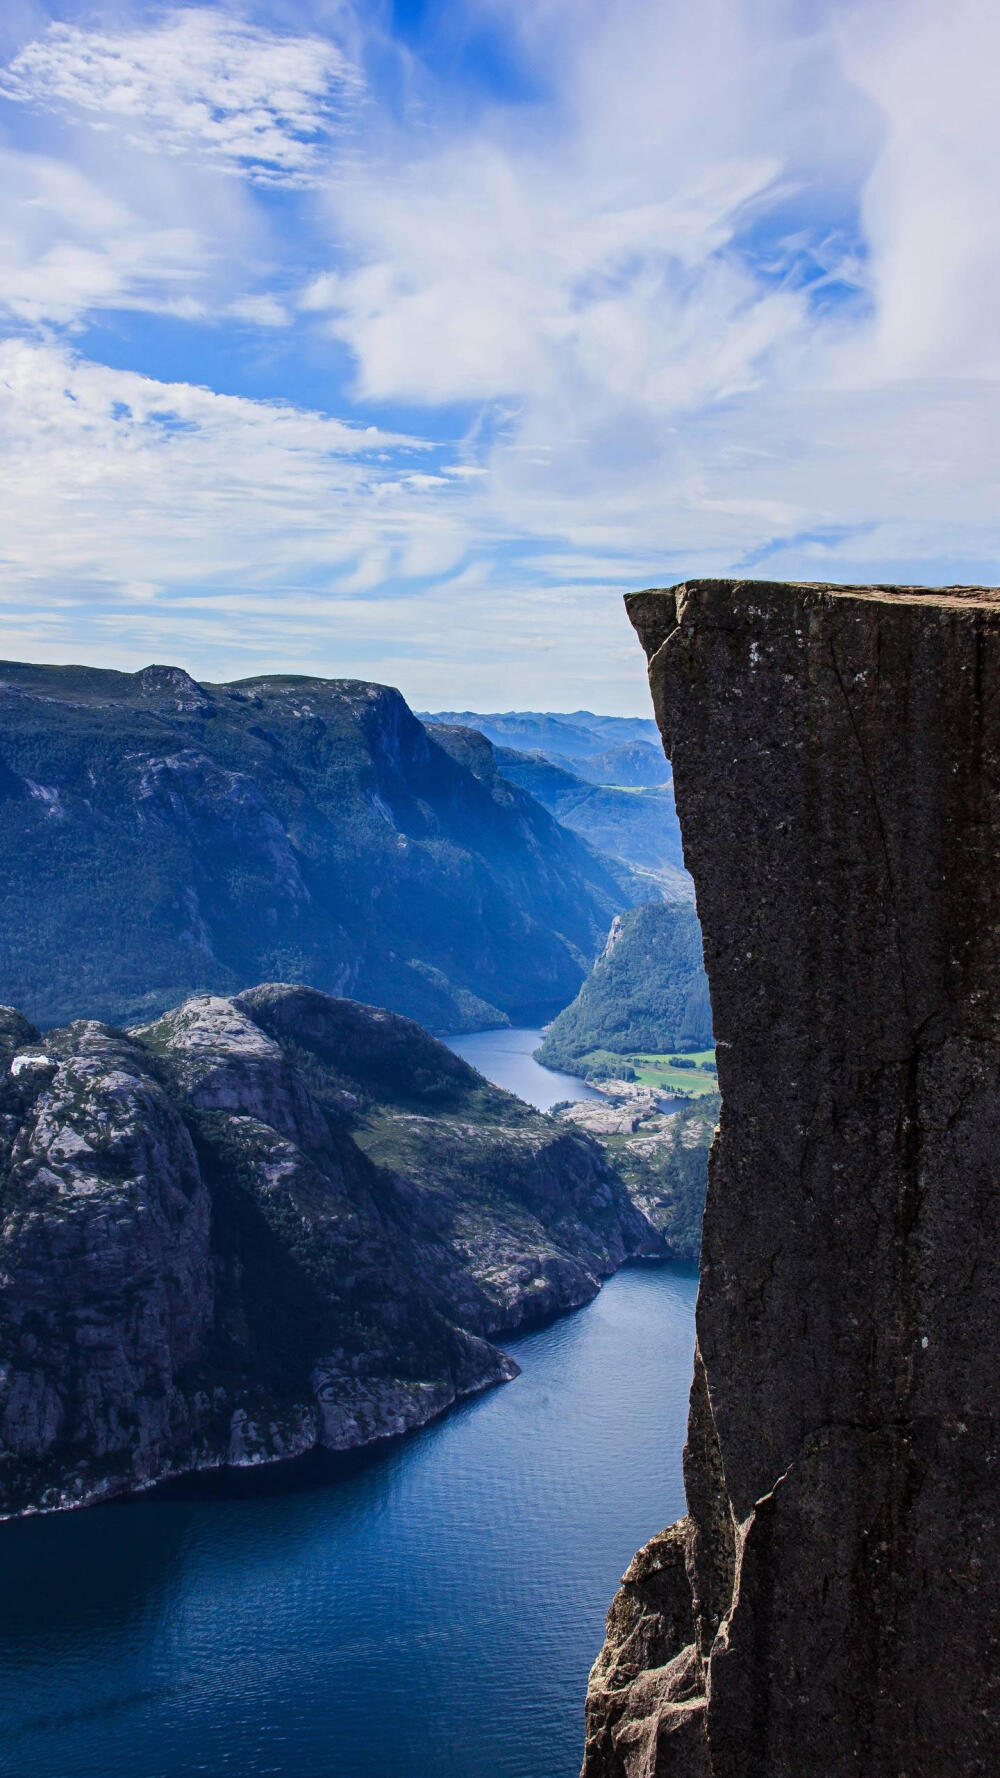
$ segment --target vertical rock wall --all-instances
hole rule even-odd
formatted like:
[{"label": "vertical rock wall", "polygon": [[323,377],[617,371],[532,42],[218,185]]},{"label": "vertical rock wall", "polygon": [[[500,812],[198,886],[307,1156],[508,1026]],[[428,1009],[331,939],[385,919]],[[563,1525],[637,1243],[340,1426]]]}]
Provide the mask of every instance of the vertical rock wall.
[{"label": "vertical rock wall", "polygon": [[710,1165],[686,1476],[689,1516],[679,1530],[692,1602],[691,1641],[680,1648],[683,1602],[675,1597],[644,1644],[654,1655],[628,1665],[629,1580],[609,1619],[609,1640],[590,1682],[586,1778],[963,1778],[1000,1772],[1000,644],[1000,592],[701,581],[631,597],[628,610],[648,655],[654,703],[674,775],[687,864],[695,879],[717,1038],[723,1114]]}]

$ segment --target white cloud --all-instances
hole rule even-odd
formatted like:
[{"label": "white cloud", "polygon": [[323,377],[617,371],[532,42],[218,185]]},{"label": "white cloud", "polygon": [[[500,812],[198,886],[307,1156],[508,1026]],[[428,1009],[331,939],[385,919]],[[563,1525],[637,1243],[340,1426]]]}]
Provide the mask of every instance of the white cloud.
[{"label": "white cloud", "polygon": [[141,147],[170,155],[194,156],[263,183],[304,183],[312,177],[320,160],[319,141],[340,126],[362,91],[361,75],[335,44],[325,37],[280,34],[253,26],[219,8],[169,7],[154,27],[114,31],[57,22],[19,51],[3,75],[0,92],[8,99],[81,117],[97,130],[123,126],[126,136]]},{"label": "white cloud", "polygon": [[873,374],[895,378],[936,375],[1000,378],[1000,308],[995,295],[1000,277],[1000,119],[996,105],[995,72],[1000,54],[1000,13],[976,0],[959,0],[945,11],[926,0],[911,0],[896,11],[883,5],[850,11],[841,25],[840,39],[845,65],[853,81],[879,106],[885,121],[884,145],[862,194],[864,228],[871,254],[875,318],[869,341]]},{"label": "white cloud", "polygon": [[[406,494],[404,479],[419,443],[368,427],[355,427],[283,404],[222,395],[192,385],[162,382],[77,359],[64,350],[10,339],[0,347],[0,533],[4,538],[0,583],[12,589],[63,584],[114,589],[151,581],[171,589],[219,582],[253,587],[350,568],[376,544],[404,564],[420,528],[419,501]],[[401,450],[404,468],[395,470],[388,459]]]},{"label": "white cloud", "polygon": [[199,315],[204,311],[197,295],[211,263],[210,249],[196,231],[169,217],[137,216],[123,200],[66,162],[39,155],[0,150],[0,308],[13,318],[28,323],[75,323],[82,315],[113,306],[139,307]]},{"label": "white cloud", "polygon": [[479,507],[494,533],[535,541],[534,570],[569,548],[592,550],[598,563],[638,556],[662,574],[772,566],[861,574],[982,564],[1000,549],[992,470],[1000,455],[1000,312],[991,297],[1000,275],[1000,123],[991,86],[1000,46],[1000,16],[967,0],[945,17],[932,0],[834,0],[820,8],[714,0],[694,9],[622,0],[607,8],[581,0],[482,0],[513,32],[548,98],[544,105],[434,111],[434,126],[387,132],[377,157],[353,164],[328,192],[333,235],[353,250],[307,286],[302,301],[354,355],[362,400],[484,404],[474,453],[490,473]]},{"label": "white cloud", "polygon": [[[144,202],[135,181],[23,157],[10,182],[22,199],[7,229],[8,305],[21,321],[75,319],[124,301],[276,331],[339,370],[345,346],[355,366],[356,413],[423,405],[452,436],[433,457],[285,405],[232,401],[184,384],[151,384],[40,348],[4,349],[9,480],[0,505],[10,612],[28,588],[53,649],[80,630],[132,659],[174,653],[204,672],[278,664],[396,676],[423,702],[448,699],[448,677],[496,685],[495,702],[554,699],[607,704],[643,682],[617,593],[689,573],[743,571],[831,577],[997,578],[1000,394],[1000,120],[992,96],[1000,16],[964,0],[945,17],[934,0],[707,1],[698,8],[633,0],[464,0],[516,40],[532,102],[461,101],[410,62],[403,96],[367,89],[364,136],[323,148],[327,97],[353,104],[353,86],[310,86],[327,64],[301,35],[303,99],[245,125],[258,64],[254,31],[223,10],[175,11],[153,28],[113,39],[133,71],[101,116],[75,94],[59,36],[58,74],[38,72],[33,96],[115,129],[73,138],[113,146],[143,128],[129,109],[144,80],[154,95],[143,170],[170,168],[179,184]],[[314,187],[285,201],[297,219],[284,257],[244,213],[227,235],[224,213],[198,214],[215,186],[264,213],[243,186],[210,171],[236,168]],[[107,32],[71,38],[93,93],[112,91]],[[178,101],[177,31],[186,32],[198,104]],[[287,146],[260,160],[273,124]],[[206,96],[217,79],[230,109]],[[219,122],[205,135],[202,104]]]},{"label": "white cloud", "polygon": [[291,324],[291,316],[286,306],[269,292],[236,298],[227,305],[225,313],[239,320],[263,327],[285,327]]}]

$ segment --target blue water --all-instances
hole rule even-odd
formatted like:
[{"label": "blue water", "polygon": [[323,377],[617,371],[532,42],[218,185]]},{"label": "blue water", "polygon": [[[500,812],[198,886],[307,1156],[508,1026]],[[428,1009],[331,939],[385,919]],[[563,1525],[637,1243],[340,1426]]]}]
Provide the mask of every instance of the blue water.
[{"label": "blue water", "polygon": [[542,1042],[542,1030],[537,1028],[507,1028],[445,1037],[443,1041],[455,1052],[486,1076],[493,1083],[515,1094],[540,1110],[545,1111],[559,1101],[577,1101],[600,1096],[579,1077],[546,1068],[534,1061],[532,1053]]},{"label": "blue water", "polygon": [[680,1464],[693,1341],[694,1270],[666,1265],[624,1270],[588,1308],[509,1344],[524,1369],[521,1377],[372,1458],[313,1459],[212,1484],[174,1486],[167,1495],[0,1526],[0,1770],[9,1778],[413,1778],[576,1778],[581,1754],[583,1690],[616,1582],[636,1547],[683,1510]]}]

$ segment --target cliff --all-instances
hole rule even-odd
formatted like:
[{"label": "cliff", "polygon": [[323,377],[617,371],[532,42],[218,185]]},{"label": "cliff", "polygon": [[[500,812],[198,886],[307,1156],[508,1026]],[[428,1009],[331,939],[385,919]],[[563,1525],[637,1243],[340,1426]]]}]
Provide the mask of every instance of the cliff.
[{"label": "cliff", "polygon": [[494,773],[489,783],[435,742],[395,690],[362,682],[277,675],[224,685],[198,684],[179,668],[153,666],[136,674],[0,662],[0,850],[11,866],[0,875],[0,997],[43,1026],[91,1016],[120,1024],[148,1018],[192,992],[232,993],[263,979],[290,978],[398,1010],[435,1029],[466,1029],[548,1017],[575,994],[615,913],[641,896],[623,866],[602,860],[527,794]]},{"label": "cliff", "polygon": [[722,1117],[710,1164],[685,1477],[690,1515],[634,1563],[612,1612],[588,1699],[587,1778],[970,1778],[1000,1771],[1000,1493],[996,1379],[1000,1361],[1000,878],[995,868],[1000,796],[1000,592],[986,589],[856,588],[704,580],[631,597],[628,611],[644,645],[701,919],[718,1049]]},{"label": "cliff", "polygon": [[196,996],[155,1023],[126,1032],[86,1019],[42,1036],[18,1013],[0,1008],[0,1516],[98,1500],[181,1470],[270,1461],[314,1446],[344,1450],[417,1427],[459,1399],[517,1374],[492,1339],[591,1299],[603,1278],[634,1254],[662,1252],[660,1240],[597,1143],[502,1093],[408,1019],[303,987],[270,984],[233,997]]}]

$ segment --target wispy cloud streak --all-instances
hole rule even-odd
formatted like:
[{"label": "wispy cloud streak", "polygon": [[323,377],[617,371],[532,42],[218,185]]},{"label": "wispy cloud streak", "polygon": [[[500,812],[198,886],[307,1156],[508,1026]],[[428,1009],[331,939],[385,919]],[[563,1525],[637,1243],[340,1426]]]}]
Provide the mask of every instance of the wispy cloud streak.
[{"label": "wispy cloud streak", "polygon": [[77,115],[96,129],[108,130],[116,121],[135,144],[172,155],[194,156],[262,183],[302,183],[313,177],[320,163],[320,140],[340,127],[364,89],[361,76],[339,47],[324,37],[282,34],[256,27],[222,10],[205,7],[170,8],[155,26],[119,32],[58,22],[20,51],[3,75],[0,93],[9,100]]}]

